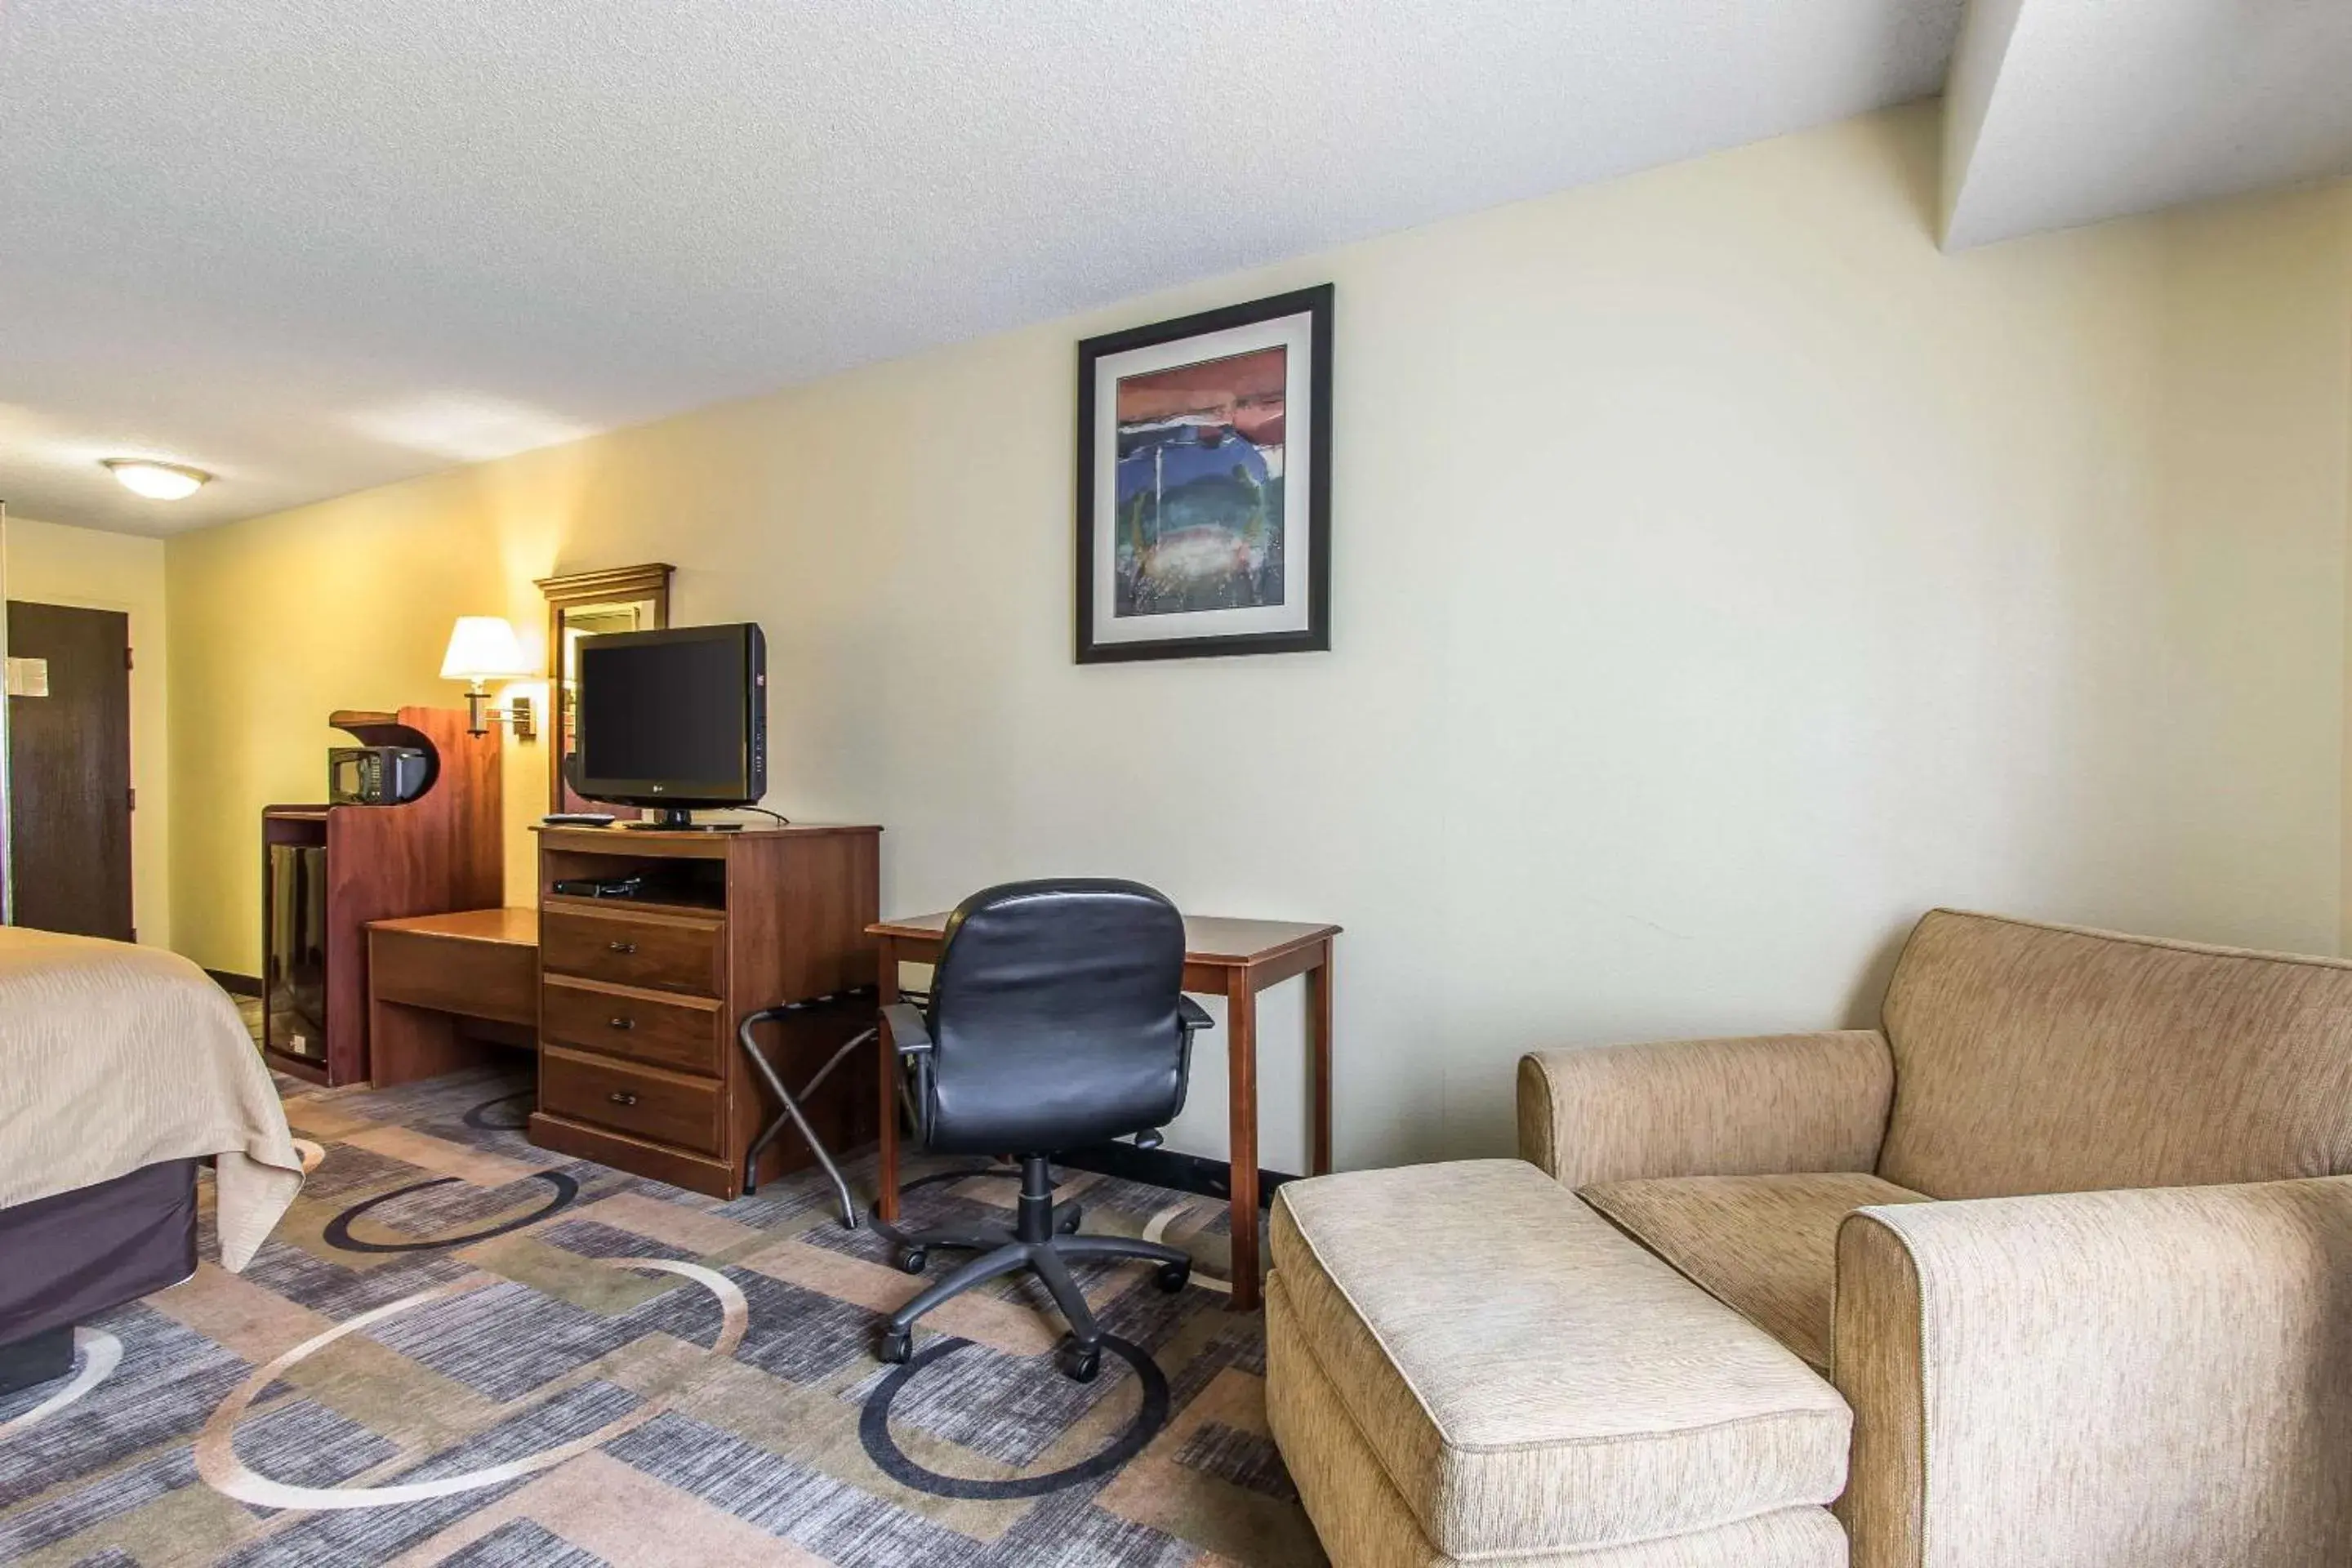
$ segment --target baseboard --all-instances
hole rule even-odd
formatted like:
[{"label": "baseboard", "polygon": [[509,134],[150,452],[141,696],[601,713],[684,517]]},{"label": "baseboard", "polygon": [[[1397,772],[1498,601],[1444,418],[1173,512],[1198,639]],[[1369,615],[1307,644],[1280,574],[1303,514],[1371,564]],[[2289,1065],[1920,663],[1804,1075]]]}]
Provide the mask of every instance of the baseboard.
[{"label": "baseboard", "polygon": [[259,978],[226,971],[207,969],[204,972],[226,991],[236,995],[260,997],[265,994]]},{"label": "baseboard", "polygon": [[[1228,1162],[1162,1149],[1139,1149],[1128,1142],[1106,1142],[1059,1152],[1055,1163],[1071,1168],[1171,1188],[1223,1201],[1231,1197],[1231,1169]],[[1295,1174],[1260,1168],[1258,1178],[1260,1205],[1269,1203],[1273,1194],[1283,1184],[1298,1179]]]}]

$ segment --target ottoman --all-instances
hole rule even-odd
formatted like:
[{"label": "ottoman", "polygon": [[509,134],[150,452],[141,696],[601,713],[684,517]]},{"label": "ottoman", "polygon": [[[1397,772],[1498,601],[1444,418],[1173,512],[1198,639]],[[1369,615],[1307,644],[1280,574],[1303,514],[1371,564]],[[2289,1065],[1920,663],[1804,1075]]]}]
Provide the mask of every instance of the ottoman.
[{"label": "ottoman", "polygon": [[1347,1173],[1286,1184],[1274,1206],[1266,1312],[1268,1420],[1307,1509],[1336,1568],[1423,1568],[1473,1563],[1551,1568],[1844,1568],[1847,1538],[1825,1508],[1844,1486],[1852,1415],[1840,1395],[1788,1349],[1631,1241],[1532,1164],[1496,1159]]}]

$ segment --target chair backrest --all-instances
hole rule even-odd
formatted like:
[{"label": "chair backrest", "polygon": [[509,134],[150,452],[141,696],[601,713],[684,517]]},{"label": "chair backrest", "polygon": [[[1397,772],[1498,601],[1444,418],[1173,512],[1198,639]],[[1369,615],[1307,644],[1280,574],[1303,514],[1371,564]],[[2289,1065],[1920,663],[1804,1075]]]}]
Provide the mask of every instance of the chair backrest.
[{"label": "chair backrest", "polygon": [[2352,1173],[2352,963],[2334,959],[2273,955],[1937,910],[1920,921],[1897,963],[1885,1006],[1885,1023],[1896,1067],[1895,1094],[1878,1174],[1897,1184],[1942,1198],[2269,1180]]},{"label": "chair backrest", "polygon": [[934,975],[929,1023],[933,1041],[928,1146],[943,1152],[1043,1152],[1160,1127],[1181,1110],[1186,1085],[1184,1037],[1178,1019],[1185,943],[1181,917],[1164,895],[1138,883],[1104,878],[1011,882],[977,892],[953,911]]}]

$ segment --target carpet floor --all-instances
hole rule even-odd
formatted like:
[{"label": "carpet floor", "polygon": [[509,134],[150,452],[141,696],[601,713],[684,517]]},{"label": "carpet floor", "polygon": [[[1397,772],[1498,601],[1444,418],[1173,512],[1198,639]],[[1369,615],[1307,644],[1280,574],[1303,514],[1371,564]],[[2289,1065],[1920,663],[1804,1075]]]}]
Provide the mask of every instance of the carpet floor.
[{"label": "carpet floor", "polygon": [[[529,1080],[478,1071],[380,1092],[285,1087],[289,1122],[320,1155],[298,1204],[241,1276],[205,1262],[193,1279],[84,1325],[72,1379],[0,1399],[0,1562],[38,1568],[184,1564],[785,1565],[856,1568],[1323,1563],[1265,1425],[1261,1319],[1226,1310],[1224,1214],[1211,1199],[1070,1172],[1062,1194],[1081,1198],[1088,1230],[1154,1236],[1193,1252],[1194,1284],[1169,1296],[1140,1265],[1093,1266],[1078,1275],[1112,1340],[1096,1383],[1071,1384],[1052,1363],[1061,1326],[1041,1288],[1012,1280],[934,1312],[908,1368],[884,1367],[871,1354],[881,1316],[919,1288],[869,1229],[842,1230],[821,1182],[795,1177],[726,1204],[533,1148],[521,1132]],[[1015,1183],[966,1163],[910,1167],[904,1206],[909,1225],[1004,1221]]]}]

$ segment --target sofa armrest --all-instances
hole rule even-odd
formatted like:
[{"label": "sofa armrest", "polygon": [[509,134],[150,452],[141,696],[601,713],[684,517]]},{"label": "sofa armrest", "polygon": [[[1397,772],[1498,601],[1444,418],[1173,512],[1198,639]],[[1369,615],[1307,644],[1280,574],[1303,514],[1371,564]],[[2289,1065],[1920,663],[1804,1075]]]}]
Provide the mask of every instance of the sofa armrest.
[{"label": "sofa armrest", "polygon": [[1865,1208],[1845,1217],[1838,1237],[1832,1377],[1856,1414],[1851,1477],[1836,1510],[1852,1534],[1853,1568],[1954,1568],[1984,1563],[2307,1563],[2352,1562],[2352,1177],[2227,1186],[2102,1192]]},{"label": "sofa armrest", "polygon": [[1520,1058],[1517,1089],[1519,1152],[1573,1189],[1595,1182],[1672,1176],[1871,1171],[1875,1163],[1893,1095],[1894,1068],[1886,1039],[1874,1029],[1540,1051]]}]

